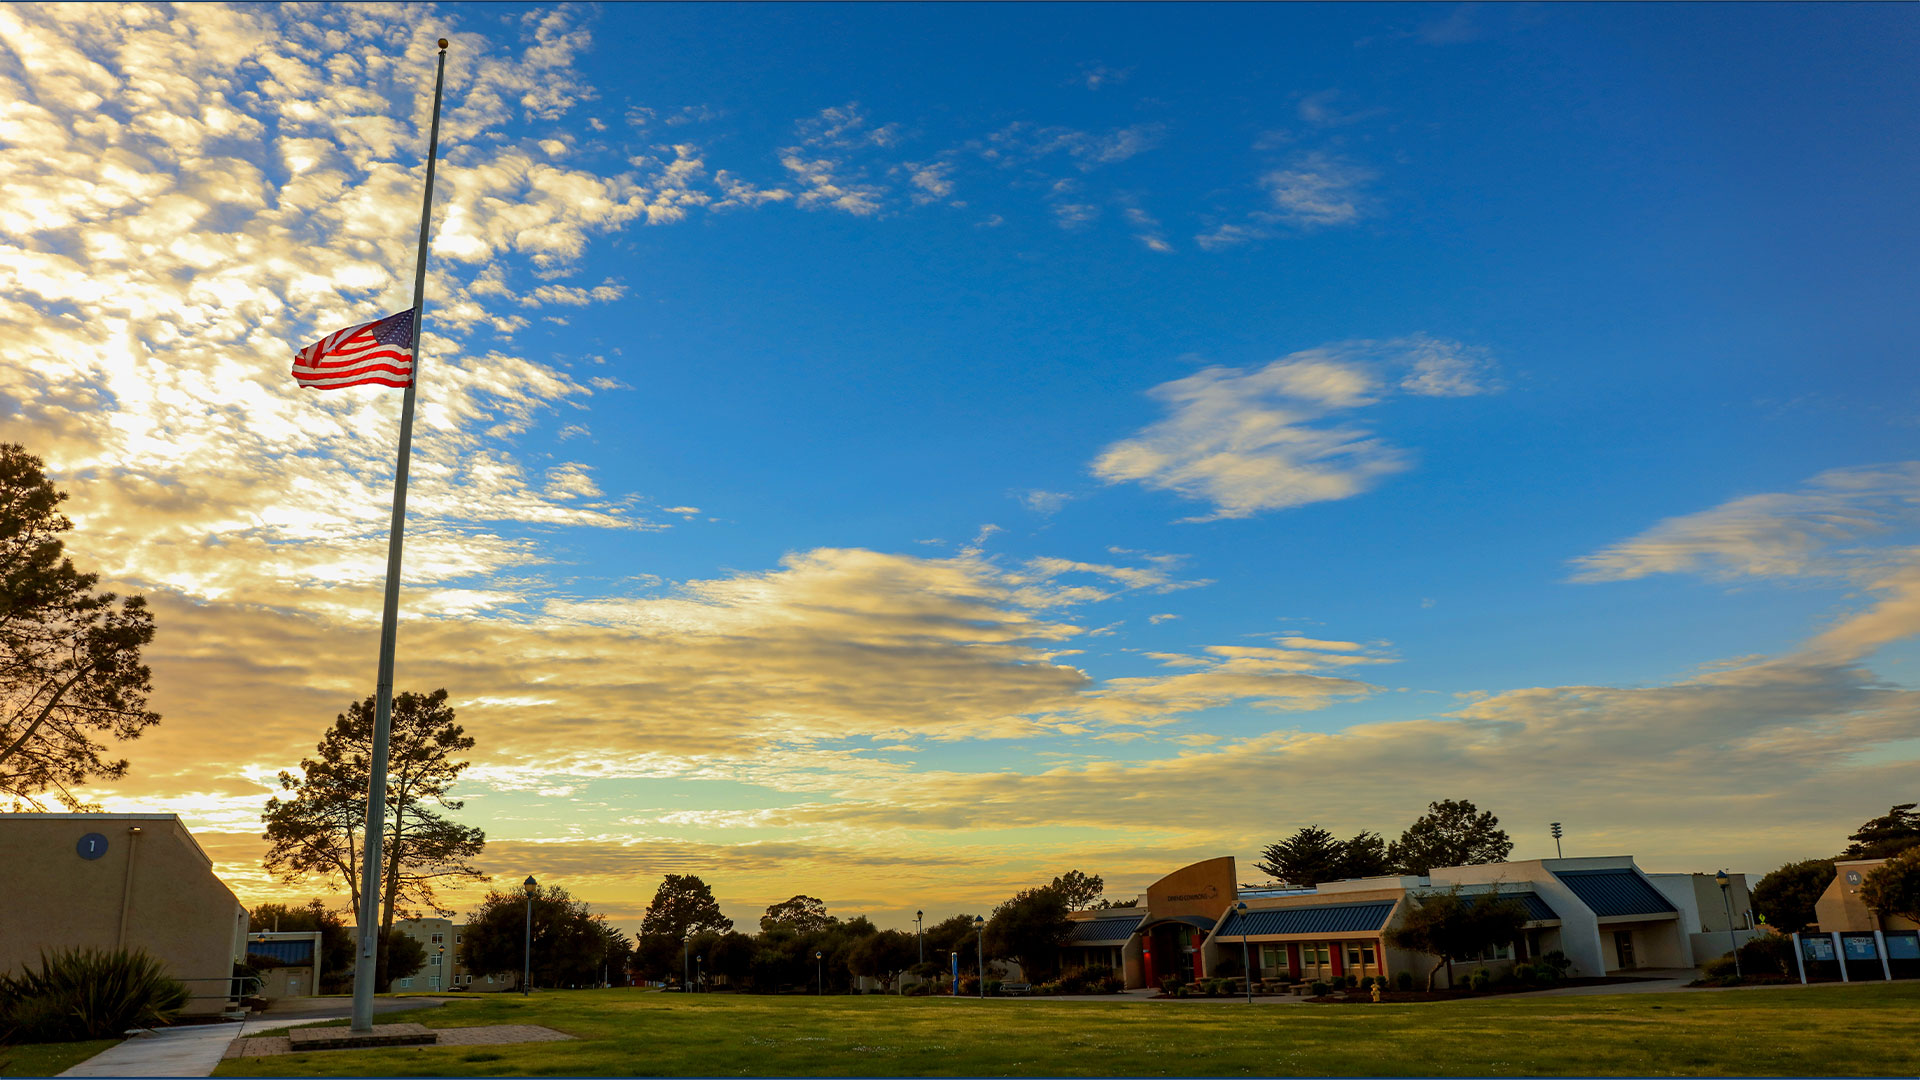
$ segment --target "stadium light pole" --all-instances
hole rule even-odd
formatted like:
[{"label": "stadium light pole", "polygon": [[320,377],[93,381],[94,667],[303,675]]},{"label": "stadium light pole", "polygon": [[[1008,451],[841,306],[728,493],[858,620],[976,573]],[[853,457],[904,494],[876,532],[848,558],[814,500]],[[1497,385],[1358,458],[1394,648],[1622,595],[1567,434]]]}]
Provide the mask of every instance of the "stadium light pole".
[{"label": "stadium light pole", "polygon": [[1249,910],[1245,900],[1237,901],[1234,909],[1237,913],[1243,949],[1243,977],[1246,983],[1247,999],[1249,1005],[1253,1004],[1253,994],[1251,986],[1252,978],[1250,963],[1250,955],[1247,938],[1248,930],[1247,916]]},{"label": "stadium light pole", "polygon": [[522,990],[523,996],[530,994],[531,988],[530,966],[531,948],[531,923],[532,903],[538,887],[535,877],[530,874],[522,884],[526,899],[526,910],[525,933],[523,952],[523,981]]},{"label": "stadium light pole", "polygon": [[1730,897],[1730,875],[1723,869],[1716,874],[1715,880],[1722,892],[1727,917],[1730,946],[1736,965],[1736,975],[1743,975],[1731,916]]},{"label": "stadium light pole", "polygon": [[1550,823],[1550,832],[1556,843],[1556,857],[1564,858],[1561,847],[1561,839],[1563,835],[1562,824],[1556,821]]}]

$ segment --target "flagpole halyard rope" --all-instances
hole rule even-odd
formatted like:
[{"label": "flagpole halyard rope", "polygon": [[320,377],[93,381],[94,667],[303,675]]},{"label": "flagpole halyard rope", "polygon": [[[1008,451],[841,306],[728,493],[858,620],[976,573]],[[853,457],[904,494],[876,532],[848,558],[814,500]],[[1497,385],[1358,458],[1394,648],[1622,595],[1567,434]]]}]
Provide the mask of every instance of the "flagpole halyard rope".
[{"label": "flagpole halyard rope", "polygon": [[440,38],[415,276],[412,336],[413,370],[404,390],[386,576],[376,698],[376,714],[366,818],[360,913],[360,937],[356,954],[351,1031],[371,1032],[379,943],[383,835],[399,593],[409,465],[423,319],[424,289],[447,40]]}]

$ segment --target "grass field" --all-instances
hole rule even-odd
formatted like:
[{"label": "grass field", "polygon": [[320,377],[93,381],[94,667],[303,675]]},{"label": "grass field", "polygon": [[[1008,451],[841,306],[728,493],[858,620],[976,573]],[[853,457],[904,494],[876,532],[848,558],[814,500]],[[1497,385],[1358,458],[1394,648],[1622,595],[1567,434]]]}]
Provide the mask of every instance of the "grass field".
[{"label": "grass field", "polygon": [[1674,994],[1497,998],[1423,1005],[1254,1005],[1215,1001],[1153,1002],[847,997],[678,996],[644,991],[612,990],[478,996],[437,1009],[379,1017],[442,1027],[510,1023],[542,1024],[580,1037],[580,1042],[312,1053],[225,1061],[215,1076],[661,1075],[1521,1075],[1566,1074],[1700,1075],[1920,1075],[1919,983]]},{"label": "grass field", "polygon": [[79,1042],[14,1045],[0,1045],[0,1076],[15,1077],[42,1077],[55,1075],[119,1043],[120,1038]]}]

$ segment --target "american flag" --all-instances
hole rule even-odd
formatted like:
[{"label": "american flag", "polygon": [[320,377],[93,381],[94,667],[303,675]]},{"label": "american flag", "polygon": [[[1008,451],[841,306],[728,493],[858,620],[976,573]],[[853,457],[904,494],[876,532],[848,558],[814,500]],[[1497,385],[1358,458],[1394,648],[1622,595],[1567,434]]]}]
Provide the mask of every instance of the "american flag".
[{"label": "american flag", "polygon": [[291,372],[301,387],[324,389],[372,384],[393,387],[408,387],[413,380],[413,355],[411,351],[414,329],[414,310],[410,309],[373,322],[338,331],[301,350],[295,356]]}]

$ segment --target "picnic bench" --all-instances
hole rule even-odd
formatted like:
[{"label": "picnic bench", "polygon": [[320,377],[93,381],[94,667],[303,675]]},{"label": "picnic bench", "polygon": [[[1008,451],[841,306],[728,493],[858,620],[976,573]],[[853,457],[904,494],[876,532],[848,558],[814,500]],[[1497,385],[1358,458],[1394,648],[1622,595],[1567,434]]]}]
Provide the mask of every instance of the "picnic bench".
[{"label": "picnic bench", "polygon": [[1032,988],[1030,983],[1024,982],[1004,982],[1000,988],[1001,995],[1020,996],[1030,995]]}]

